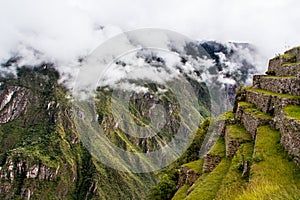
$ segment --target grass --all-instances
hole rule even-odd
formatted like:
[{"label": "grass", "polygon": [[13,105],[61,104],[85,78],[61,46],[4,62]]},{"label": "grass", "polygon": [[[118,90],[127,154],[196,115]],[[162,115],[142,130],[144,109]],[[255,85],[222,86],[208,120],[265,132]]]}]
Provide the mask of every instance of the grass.
[{"label": "grass", "polygon": [[[173,199],[220,199],[224,200],[231,199],[245,200],[270,199],[300,199],[300,168],[289,159],[289,157],[280,144],[280,132],[268,126],[260,126],[257,131],[255,147],[252,142],[243,143],[238,150],[232,159],[228,158],[223,158],[220,164],[210,173],[205,173],[196,181],[194,185],[189,188],[187,186],[183,186],[176,194]],[[242,172],[241,168],[243,160],[252,163],[250,171],[250,183],[247,177],[242,177]],[[219,140],[216,145],[216,146],[221,144],[223,140]],[[189,189],[191,191],[186,198],[186,194]]]},{"label": "grass", "polygon": [[293,106],[288,106],[285,108],[284,109],[284,113],[285,113],[290,117],[296,119],[298,121],[300,121],[300,105],[291,105]]},{"label": "grass", "polygon": [[245,112],[247,112],[253,115],[257,118],[262,119],[272,119],[272,118],[271,116],[260,111],[255,108],[249,108],[245,109]]},{"label": "grass", "polygon": [[252,139],[250,134],[246,131],[244,127],[238,124],[234,124],[236,125],[229,125],[225,128],[228,130],[230,138],[236,139],[240,141],[251,141]]},{"label": "grass", "polygon": [[175,194],[172,199],[173,200],[182,200],[186,197],[189,186],[187,185],[183,185]]},{"label": "grass", "polygon": [[243,177],[242,176],[242,172],[240,169],[240,165],[241,167],[243,160],[243,156],[245,161],[250,160],[251,160],[253,152],[253,144],[252,142],[249,142],[242,144],[239,148],[232,160],[231,165],[225,177],[217,194],[216,199],[228,200],[229,199],[234,199],[238,193],[243,190],[248,182],[247,178]]},{"label": "grass", "polygon": [[197,199],[205,200],[209,200],[214,199],[218,191],[223,180],[227,173],[231,163],[231,159],[229,158],[224,158],[220,163],[215,169],[215,170],[205,176],[201,176],[194,184],[191,189],[192,189],[191,193],[187,196],[186,200],[199,200]]},{"label": "grass", "polygon": [[194,161],[184,164],[183,167],[187,167],[191,170],[201,173],[202,172],[203,164],[204,159],[203,161],[203,159],[199,159],[199,160]]},{"label": "grass", "polygon": [[286,63],[281,66],[286,67],[300,64],[300,62],[293,62],[295,63],[291,62],[293,63]]},{"label": "grass", "polygon": [[254,104],[247,102],[238,102],[238,106],[241,107],[254,107]]},{"label": "grass", "polygon": [[226,152],[225,143],[224,137],[220,137],[212,148],[209,152],[209,154],[214,156],[225,157]]},{"label": "grass", "polygon": [[250,182],[247,188],[237,199],[300,199],[300,169],[293,162],[289,160],[287,155],[280,144],[280,133],[269,126],[260,126],[257,131],[256,142],[254,152],[254,162],[251,168],[251,177]]},{"label": "grass", "polygon": [[292,54],[281,54],[283,55],[279,55],[274,58],[280,58],[291,59],[296,57],[296,55]]},{"label": "grass", "polygon": [[296,100],[300,99],[300,96],[296,96],[287,94],[282,94],[274,92],[268,91],[269,90],[257,89],[249,88],[245,88],[246,90],[254,92],[261,93],[267,95],[277,96],[277,97],[281,98],[296,99],[298,99]]},{"label": "grass", "polygon": [[294,76],[272,76],[266,75],[268,76],[264,76],[261,78],[272,79],[274,78],[275,80],[277,78],[288,79],[297,78]]},{"label": "grass", "polygon": [[228,111],[224,113],[219,116],[218,116],[217,120],[228,120],[236,118],[235,117],[234,113],[232,111]]}]

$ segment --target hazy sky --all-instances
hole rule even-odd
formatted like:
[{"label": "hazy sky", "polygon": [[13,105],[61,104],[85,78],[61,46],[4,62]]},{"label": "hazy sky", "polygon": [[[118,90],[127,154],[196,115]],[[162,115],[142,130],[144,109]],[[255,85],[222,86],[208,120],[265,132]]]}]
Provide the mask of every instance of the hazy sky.
[{"label": "hazy sky", "polygon": [[[223,42],[234,41],[249,42],[257,46],[263,55],[269,58],[291,47],[300,45],[300,15],[299,11],[300,1],[294,0],[253,0],[249,1],[241,0],[195,0],[191,1],[173,0],[122,0],[118,1],[114,0],[105,1],[97,0],[70,0],[66,1],[56,0],[11,0],[7,1],[1,0],[0,5],[0,37],[0,60],[2,61],[8,58],[14,53],[29,54],[34,49],[38,51],[46,58],[65,63],[75,59],[81,55],[86,55],[105,40],[119,32],[147,27],[169,29],[186,35],[191,38],[199,40],[215,40]],[[101,26],[106,27],[101,30]]]}]

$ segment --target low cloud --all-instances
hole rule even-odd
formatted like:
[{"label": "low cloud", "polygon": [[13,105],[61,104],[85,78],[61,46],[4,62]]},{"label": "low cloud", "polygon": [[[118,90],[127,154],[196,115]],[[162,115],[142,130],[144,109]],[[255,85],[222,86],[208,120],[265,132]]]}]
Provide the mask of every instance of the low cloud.
[{"label": "low cloud", "polygon": [[199,40],[215,40],[223,42],[230,41],[247,42],[255,44],[263,57],[258,67],[265,68],[267,64],[267,59],[289,48],[300,44],[299,34],[300,28],[297,24],[300,18],[298,10],[300,3],[295,0],[285,0],[263,1],[258,0],[244,1],[231,0],[227,1],[215,0],[193,1],[185,2],[177,0],[159,1],[147,1],[129,0],[121,1],[71,0],[67,1],[51,0],[39,1],[33,0],[15,1],[0,1],[1,24],[0,29],[0,61],[3,62],[15,55],[23,55],[23,63],[33,64],[41,60],[54,62],[62,66],[71,66],[76,65],[79,58],[87,55],[105,40],[121,32],[145,27],[149,27],[169,29],[186,35],[191,38]]}]

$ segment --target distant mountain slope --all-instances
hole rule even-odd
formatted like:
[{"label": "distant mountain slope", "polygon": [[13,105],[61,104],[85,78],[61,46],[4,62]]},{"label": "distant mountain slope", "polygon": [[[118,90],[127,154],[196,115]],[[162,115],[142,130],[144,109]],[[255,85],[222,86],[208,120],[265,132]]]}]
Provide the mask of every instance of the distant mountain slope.
[{"label": "distant mountain slope", "polygon": [[[152,173],[138,174],[121,172],[106,166],[95,159],[81,142],[80,137],[76,130],[69,95],[70,89],[58,83],[62,78],[57,66],[48,63],[32,66],[20,66],[22,62],[22,57],[16,56],[1,65],[0,122],[0,197],[4,199],[22,198],[45,199],[144,199],[149,190],[156,182],[156,176]],[[217,91],[226,93],[227,103],[231,107],[235,94],[235,88],[244,83],[256,70],[255,66],[249,62],[248,57],[239,53],[241,50],[255,54],[255,50],[248,44],[234,44],[226,45],[213,42],[196,43],[187,44],[183,50],[172,49],[173,52],[178,52],[181,57],[181,64],[178,69],[191,85],[198,98],[199,108],[195,110],[191,105],[177,105],[177,100],[170,91],[166,91],[157,84],[147,84],[149,92],[143,93],[136,92],[130,99],[130,111],[135,123],[146,126],[149,122],[149,110],[154,109],[153,105],[159,103],[163,105],[169,113],[167,123],[163,130],[154,138],[138,139],[122,132],[112,114],[109,105],[111,94],[103,88],[99,88],[98,93],[99,100],[96,104],[98,115],[97,122],[104,127],[108,138],[120,147],[128,151],[136,150],[145,153],[162,147],[170,141],[177,130],[178,125],[181,121],[179,111],[183,109],[195,111],[202,121],[211,114],[210,108],[213,102],[225,111],[229,107],[211,101],[207,85],[213,83]],[[204,129],[198,129],[194,140],[181,159],[186,162],[196,158],[205,134]],[[164,65],[163,59],[146,53],[140,55],[144,61],[149,63],[153,66]],[[193,68],[184,68],[186,62],[192,63]],[[127,63],[119,62],[115,64],[122,67]],[[188,96],[187,92],[182,90],[182,95]],[[128,130],[134,131],[133,126],[129,126]],[[154,94],[164,91],[161,96]],[[123,103],[115,106],[124,107]],[[208,52],[199,52],[204,49]],[[206,60],[209,64],[202,63]],[[204,58],[203,54],[209,56]],[[155,98],[150,97],[152,94]]]},{"label": "distant mountain slope", "polygon": [[116,199],[120,197],[129,198],[139,198],[145,195],[148,189],[155,181],[153,174],[132,174],[120,172],[105,166],[93,159],[90,154],[80,141],[73,122],[70,102],[66,97],[66,89],[57,83],[59,76],[58,72],[50,65],[46,64],[33,68],[19,68],[17,79],[8,79],[4,81],[1,87],[0,128],[0,192],[1,199],[19,199],[17,198],[47,199]]}]

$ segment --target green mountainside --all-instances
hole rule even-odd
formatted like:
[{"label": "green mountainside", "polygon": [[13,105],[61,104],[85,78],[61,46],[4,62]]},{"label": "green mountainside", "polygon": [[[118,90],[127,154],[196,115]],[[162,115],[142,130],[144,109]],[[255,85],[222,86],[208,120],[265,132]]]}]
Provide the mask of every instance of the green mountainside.
[{"label": "green mountainside", "polygon": [[[58,83],[60,75],[50,63],[34,67],[23,67],[18,69],[17,78],[1,78],[0,99],[0,199],[176,199],[300,199],[300,122],[299,118],[300,108],[300,48],[294,48],[270,60],[267,75],[254,75],[253,86],[241,88],[237,91],[234,109],[214,119],[210,118],[210,105],[209,93],[205,85],[191,81],[199,107],[191,104],[180,104],[171,90],[160,93],[164,86],[157,84],[145,84],[149,91],[147,94],[134,93],[127,103],[112,95],[122,95],[122,91],[117,91],[113,94],[109,88],[97,88],[95,105],[97,117],[94,121],[103,127],[105,136],[118,147],[129,152],[147,153],[160,149],[171,141],[179,128],[179,124],[183,124],[184,131],[196,127],[191,143],[181,156],[173,163],[157,172],[143,173],[132,173],[124,172],[108,167],[96,159],[82,141],[82,137],[77,131],[72,108],[72,98],[65,87]],[[125,125],[116,118],[125,118],[115,110],[125,110],[129,109],[131,119],[125,128],[130,132],[139,132],[135,125],[161,131],[155,137],[137,138],[123,132]],[[159,104],[164,108],[168,126],[160,127],[159,122],[163,120],[162,113],[147,112]],[[191,119],[201,119],[188,124],[181,115],[182,110],[187,111]],[[99,149],[112,157],[116,156],[108,149]],[[151,126],[153,113],[157,120],[156,126]],[[209,147],[208,151],[202,155],[202,146]],[[213,128],[212,137],[206,140],[211,128]],[[181,91],[183,96],[189,96],[188,91]],[[83,126],[87,126],[88,120],[82,120]],[[123,165],[121,161],[115,165]],[[82,108],[87,105],[81,104]]]},{"label": "green mountainside", "polygon": [[[72,117],[70,101],[66,97],[66,89],[57,83],[59,75],[52,67],[47,65],[31,69],[27,68],[22,68],[18,70],[18,78],[14,79],[4,80],[4,84],[2,84],[1,105],[0,146],[0,199],[61,199],[117,199],[121,197],[125,199],[139,199],[146,195],[149,187],[155,183],[156,179],[152,173],[144,174],[136,174],[121,172],[105,166],[93,158],[87,150],[82,144],[76,131]],[[15,117],[10,113],[14,113]]]},{"label": "green mountainside", "polygon": [[[146,199],[150,188],[156,183],[157,179],[154,173],[131,173],[119,171],[106,166],[93,157],[81,140],[81,135],[78,134],[74,120],[74,115],[68,90],[58,83],[59,74],[50,63],[35,67],[23,67],[18,69],[17,78],[2,79],[0,99],[0,199],[121,199]],[[134,125],[147,126],[150,122],[150,116],[146,111],[154,104],[161,104],[166,110],[168,123],[173,125],[163,127],[160,133],[151,138],[138,139],[123,132],[122,127],[118,127],[115,117],[123,117],[113,115],[112,109],[126,109],[126,104],[113,98],[110,91],[99,88],[97,92],[95,105],[98,115],[97,121],[103,128],[108,139],[120,148],[130,152],[134,151],[143,153],[159,149],[168,143],[177,131],[180,123],[184,122],[179,111],[194,109],[190,114],[197,114],[193,117],[202,120],[210,114],[207,108],[209,103],[208,99],[199,99],[199,108],[186,104],[179,106],[171,90],[157,96],[158,85],[148,84],[150,93],[144,95],[136,94],[130,100],[129,105],[130,115],[135,121],[127,127],[129,131],[136,131]],[[195,150],[190,148],[186,153],[196,159],[201,143],[197,137],[203,137],[203,132],[197,134],[191,145]],[[204,85],[194,83],[196,94],[200,96],[209,94]],[[111,154],[112,160],[114,156],[109,149],[101,149],[104,153]],[[199,127],[198,121],[193,121],[192,127]],[[187,124],[183,125],[187,129],[191,128]],[[113,103],[114,107],[110,107],[113,100]],[[117,166],[124,163],[116,163]]]}]

